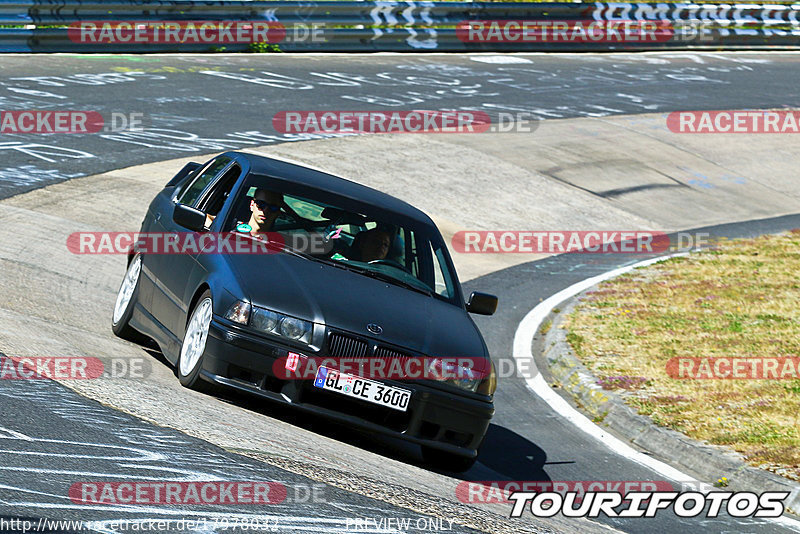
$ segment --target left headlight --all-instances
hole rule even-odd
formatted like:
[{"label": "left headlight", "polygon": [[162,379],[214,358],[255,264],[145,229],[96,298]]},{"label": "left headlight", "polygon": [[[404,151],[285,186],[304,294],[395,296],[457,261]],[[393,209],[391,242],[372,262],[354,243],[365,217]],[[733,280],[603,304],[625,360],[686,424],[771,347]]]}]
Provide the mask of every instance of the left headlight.
[{"label": "left headlight", "polygon": [[231,306],[225,317],[241,324],[248,325],[252,328],[273,335],[308,344],[311,340],[313,326],[311,322],[296,318],[267,309],[253,306],[242,301],[238,301]]}]

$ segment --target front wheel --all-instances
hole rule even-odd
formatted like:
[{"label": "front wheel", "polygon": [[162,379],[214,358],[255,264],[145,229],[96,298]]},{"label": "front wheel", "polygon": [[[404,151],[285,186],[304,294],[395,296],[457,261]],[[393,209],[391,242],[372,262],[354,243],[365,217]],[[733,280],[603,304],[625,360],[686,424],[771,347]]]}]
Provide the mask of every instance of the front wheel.
[{"label": "front wheel", "polygon": [[112,330],[115,335],[123,339],[138,343],[144,342],[147,338],[132,328],[129,324],[138,297],[139,281],[142,269],[142,258],[141,254],[136,254],[130,263],[127,270],[118,292],[113,312],[112,321]]},{"label": "front wheel", "polygon": [[200,377],[212,315],[212,299],[210,291],[206,290],[200,298],[191,313],[184,337],[178,363],[178,376],[182,385],[188,388],[198,390],[205,390],[209,389],[205,382]]},{"label": "front wheel", "polygon": [[478,458],[471,458],[457,455],[428,447],[422,446],[422,455],[425,462],[433,467],[452,472],[461,473],[470,469],[475,463]]}]

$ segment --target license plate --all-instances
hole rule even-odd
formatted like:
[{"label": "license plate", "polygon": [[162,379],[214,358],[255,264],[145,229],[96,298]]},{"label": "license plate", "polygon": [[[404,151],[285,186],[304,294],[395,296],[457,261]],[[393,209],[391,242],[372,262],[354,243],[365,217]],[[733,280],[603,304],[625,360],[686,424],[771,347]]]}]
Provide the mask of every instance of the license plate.
[{"label": "license plate", "polygon": [[324,390],[334,391],[347,396],[383,406],[391,409],[406,412],[411,395],[411,391],[387,385],[379,382],[340,372],[338,370],[325,367],[319,367],[313,385]]}]

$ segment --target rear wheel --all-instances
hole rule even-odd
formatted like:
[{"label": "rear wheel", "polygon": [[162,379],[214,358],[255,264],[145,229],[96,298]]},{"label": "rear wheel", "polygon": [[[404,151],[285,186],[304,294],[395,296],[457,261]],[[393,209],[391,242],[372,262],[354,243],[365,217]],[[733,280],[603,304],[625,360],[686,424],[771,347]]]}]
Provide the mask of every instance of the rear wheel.
[{"label": "rear wheel", "polygon": [[132,328],[129,324],[137,299],[142,267],[142,256],[138,253],[131,261],[129,265],[124,278],[119,289],[113,312],[112,321],[112,330],[115,335],[123,339],[137,343],[141,343],[147,340],[145,336]]},{"label": "rear wheel", "polygon": [[423,446],[422,449],[422,456],[426,463],[443,470],[459,473],[469,470],[475,463],[478,458],[471,458],[457,455],[432,448]]},{"label": "rear wheel", "polygon": [[182,385],[188,388],[198,390],[206,390],[210,389],[208,384],[200,377],[212,315],[212,299],[210,291],[206,290],[200,297],[190,315],[180,353],[178,364],[178,376]]}]

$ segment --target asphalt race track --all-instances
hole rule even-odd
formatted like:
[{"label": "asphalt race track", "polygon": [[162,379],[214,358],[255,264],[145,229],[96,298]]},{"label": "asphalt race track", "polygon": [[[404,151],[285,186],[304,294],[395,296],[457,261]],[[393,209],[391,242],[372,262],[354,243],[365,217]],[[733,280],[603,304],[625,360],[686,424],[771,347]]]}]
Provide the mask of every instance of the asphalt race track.
[{"label": "asphalt race track", "polygon": [[[90,521],[92,529],[99,532],[114,531],[113,521],[128,521],[129,528],[155,518],[165,522],[173,531],[180,528],[179,520],[204,521],[196,530],[205,531],[225,530],[227,520],[231,531],[243,531],[260,526],[265,531],[351,532],[357,523],[352,519],[386,516],[410,521],[411,531],[428,531],[423,526],[440,519],[420,515],[351,492],[347,492],[221,449],[173,430],[149,424],[129,415],[106,408],[49,380],[30,382],[6,380],[0,390],[5,418],[0,436],[3,458],[3,483],[0,487],[1,517],[6,520],[32,518],[37,527],[41,517]],[[269,506],[268,515],[247,503],[171,508],[166,512],[157,505],[143,506],[74,503],[64,490],[72,486],[79,474],[82,483],[128,479],[132,473],[146,481],[190,480],[195,481],[274,481],[285,486],[284,500]],[[446,521],[444,525],[456,532],[477,532]],[[380,531],[371,525],[366,531]],[[53,530],[61,530],[52,523]]]},{"label": "asphalt race track", "polygon": [[689,99],[692,109],[747,109],[758,96],[757,108],[775,108],[797,105],[795,55],[788,53],[773,56],[766,64],[759,54],[669,54],[583,54],[515,56],[521,63],[483,63],[456,55],[304,56],[139,56],[63,55],[28,57],[5,55],[0,62],[0,108],[4,110],[61,110],[98,111],[111,127],[112,113],[137,114],[144,131],[62,135],[58,137],[4,133],[0,142],[0,198],[52,182],[158,160],[298,140],[298,135],[283,135],[273,129],[272,116],[280,111],[305,110],[481,109],[496,118],[498,113],[525,113],[534,120],[662,112],[683,109]]},{"label": "asphalt race track", "polygon": [[[273,128],[272,115],[285,110],[455,109],[524,114],[535,123],[528,142],[535,144],[537,121],[665,113],[674,110],[796,108],[800,103],[800,72],[795,54],[672,53],[664,54],[463,56],[449,55],[289,56],[210,55],[168,56],[0,56],[0,110],[66,109],[142,115],[144,130],[78,135],[0,134],[0,247],[0,351],[7,354],[68,351],[72,354],[146,356],[150,367],[146,379],[111,381],[95,391],[46,381],[0,380],[0,519],[83,519],[97,532],[121,532],[108,524],[121,518],[130,524],[153,519],[251,519],[258,516],[277,532],[404,532],[396,525],[354,524],[356,518],[410,519],[411,532],[507,532],[606,532],[612,529],[633,533],[720,532],[755,533],[800,532],[800,527],[732,517],[683,519],[665,512],[652,519],[508,519],[509,505],[459,505],[452,490],[460,480],[601,480],[660,481],[664,479],[580,432],[529,390],[522,378],[502,378],[495,399],[496,414],[476,466],[459,477],[424,465],[413,447],[345,431],[320,421],[275,409],[233,394],[214,398],[181,389],[157,351],[119,342],[109,331],[110,308],[125,265],[123,258],[69,259],[69,265],[51,261],[46,244],[67,220],[120,230],[120,219],[140,221],[153,186],[170,177],[131,178],[107,185],[86,176],[176,158],[207,159],[206,154],[321,138],[280,133]],[[496,316],[475,318],[494,357],[508,358],[517,324],[535,304],[577,281],[644,259],[642,255],[565,255],[523,263],[464,282],[465,289],[497,293],[501,303]],[[69,488],[77,482],[130,479],[148,480],[269,480],[286,486],[286,500],[264,510],[245,505],[176,507],[125,505],[91,507],[69,500]],[[800,216],[763,217],[758,221],[705,227],[715,236],[750,236],[800,227]],[[492,191],[475,184],[476,195],[462,200],[474,210]],[[27,302],[46,303],[50,292],[60,301],[39,313]],[[183,530],[231,532],[218,524]],[[409,152],[409,165],[428,165]],[[381,153],[362,165],[380,164]]]}]

